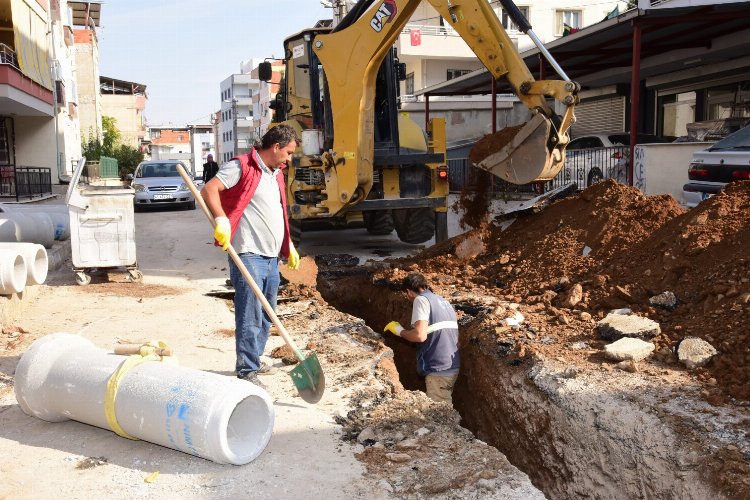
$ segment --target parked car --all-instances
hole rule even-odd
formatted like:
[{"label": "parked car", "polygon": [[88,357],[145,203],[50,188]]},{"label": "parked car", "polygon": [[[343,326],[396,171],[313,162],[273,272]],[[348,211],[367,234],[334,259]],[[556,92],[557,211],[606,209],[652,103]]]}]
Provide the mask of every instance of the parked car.
[{"label": "parked car", "polygon": [[153,160],[141,162],[136,169],[131,184],[135,191],[134,208],[137,210],[148,207],[181,206],[192,210],[196,208],[196,202],[192,194],[177,171],[177,166],[181,165],[188,171],[183,162],[176,160]]},{"label": "parked car", "polygon": [[724,138],[705,150],[698,151],[694,153],[688,169],[689,182],[683,186],[683,196],[688,206],[692,207],[704,200],[722,191],[729,182],[740,180],[750,180],[750,124]]},{"label": "parked car", "polygon": [[[596,133],[577,137],[571,140],[566,150],[566,159],[564,168],[562,172],[563,182],[576,182],[580,188],[589,186],[604,179],[614,179],[622,183],[627,182],[627,169],[629,153],[630,134],[625,132],[617,133]],[[664,137],[648,134],[637,134],[637,144],[658,143],[665,143],[672,142],[674,138]]]}]

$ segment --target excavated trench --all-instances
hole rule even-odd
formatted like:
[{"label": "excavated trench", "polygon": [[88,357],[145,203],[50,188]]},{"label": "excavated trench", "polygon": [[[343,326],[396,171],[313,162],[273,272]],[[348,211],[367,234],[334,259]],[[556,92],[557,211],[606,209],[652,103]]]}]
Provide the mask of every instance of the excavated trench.
[{"label": "excavated trench", "polygon": [[[705,498],[716,495],[717,487],[711,479],[715,472],[703,462],[697,448],[683,442],[684,438],[662,425],[657,414],[638,404],[637,394],[644,388],[625,384],[610,393],[600,388],[608,386],[605,379],[596,390],[553,360],[519,356],[515,345],[491,342],[482,331],[490,328],[479,298],[475,306],[463,299],[459,305],[461,369],[454,393],[454,406],[462,418],[462,424],[482,440],[503,452],[511,463],[526,473],[534,484],[550,498]],[[320,267],[318,289],[328,303],[340,310],[363,319],[377,333],[389,322],[394,319],[409,324],[411,304],[392,283],[373,283],[365,267],[339,269]],[[384,335],[383,342],[392,349],[402,385],[408,390],[424,390],[424,380],[416,374],[416,350],[413,344],[390,335]]]}]

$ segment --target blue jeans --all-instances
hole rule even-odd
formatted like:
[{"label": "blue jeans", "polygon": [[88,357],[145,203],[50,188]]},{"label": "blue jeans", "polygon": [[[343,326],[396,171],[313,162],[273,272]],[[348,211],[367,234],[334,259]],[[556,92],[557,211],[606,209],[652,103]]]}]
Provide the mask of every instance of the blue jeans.
[{"label": "blue jeans", "polygon": [[[260,365],[260,357],[264,350],[268,339],[271,320],[264,310],[261,303],[257,298],[237,267],[230,257],[229,262],[230,276],[235,292],[234,304],[235,308],[236,370],[237,376],[244,376],[259,369]],[[280,282],[277,257],[270,258],[250,253],[239,254],[241,260],[274,310],[276,309],[278,287]]]}]

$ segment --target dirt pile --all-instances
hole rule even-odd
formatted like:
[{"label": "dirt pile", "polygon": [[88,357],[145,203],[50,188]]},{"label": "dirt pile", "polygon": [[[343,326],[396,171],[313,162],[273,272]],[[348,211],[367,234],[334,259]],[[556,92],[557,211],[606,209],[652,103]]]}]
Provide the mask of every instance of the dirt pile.
[{"label": "dirt pile", "polygon": [[[425,273],[439,290],[449,295],[457,290],[470,290],[479,295],[492,296],[519,304],[534,337],[552,326],[558,341],[580,341],[596,348],[601,346],[594,323],[612,309],[624,307],[660,323],[662,334],[652,340],[658,345],[655,359],[678,368],[673,349],[686,336],[701,337],[718,349],[719,355],[705,368],[695,372],[706,384],[706,397],[717,404],[728,396],[744,401],[750,399],[750,361],[748,317],[750,310],[750,273],[743,251],[750,243],[750,182],[733,183],[725,192],[686,212],[671,196],[646,197],[637,190],[607,180],[569,198],[556,202],[538,214],[519,217],[505,232],[491,223],[435,246],[416,257],[391,261],[392,268],[375,274],[374,281],[396,282],[412,269]],[[650,306],[648,298],[668,290],[677,296],[678,306],[672,310]],[[456,249],[464,240],[480,235],[482,243],[468,260],[457,257]]]}]

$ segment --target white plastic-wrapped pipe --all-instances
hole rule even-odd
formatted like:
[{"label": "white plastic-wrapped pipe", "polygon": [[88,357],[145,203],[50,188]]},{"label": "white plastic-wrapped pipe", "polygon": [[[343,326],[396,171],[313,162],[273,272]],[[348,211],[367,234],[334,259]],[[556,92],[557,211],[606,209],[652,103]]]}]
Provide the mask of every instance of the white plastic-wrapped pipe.
[{"label": "white plastic-wrapped pipe", "polygon": [[27,276],[26,285],[32,285],[43,284],[47,277],[49,266],[48,257],[46,249],[41,245],[33,243],[0,243],[0,250],[7,250],[14,251],[22,255],[26,264]]},{"label": "white plastic-wrapped pipe", "polygon": [[44,213],[39,213],[31,212],[27,213],[13,212],[3,212],[0,218],[12,220],[16,225],[16,241],[21,242],[38,243],[49,249],[54,243],[55,230],[50,216]]},{"label": "white plastic-wrapped pipe", "polygon": [[16,250],[0,250],[0,295],[8,295],[22,292],[25,287],[27,280],[27,273],[26,264],[23,256]]},{"label": "white plastic-wrapped pipe", "polygon": [[54,228],[54,240],[65,240],[70,238],[70,220],[67,206],[62,204],[43,204],[39,205],[33,204],[12,204],[2,203],[0,206],[0,211],[6,213],[19,213],[23,214],[38,213],[43,213],[50,217],[52,223]]},{"label": "white plastic-wrapped pipe", "polygon": [[[224,464],[243,465],[255,459],[264,449],[271,437],[274,420],[273,404],[267,392],[254,384],[234,378],[160,362],[146,362],[135,367],[123,376],[116,394],[115,416],[120,427],[128,434],[137,438]],[[70,419],[111,430],[105,415],[104,404],[109,379],[127,357],[107,353],[83,337],[67,333],[55,333],[36,340],[22,356],[16,369],[14,382],[16,398],[25,413],[50,422],[60,422]]]}]

